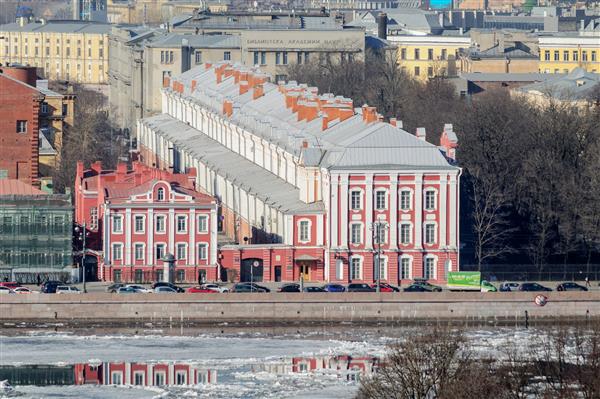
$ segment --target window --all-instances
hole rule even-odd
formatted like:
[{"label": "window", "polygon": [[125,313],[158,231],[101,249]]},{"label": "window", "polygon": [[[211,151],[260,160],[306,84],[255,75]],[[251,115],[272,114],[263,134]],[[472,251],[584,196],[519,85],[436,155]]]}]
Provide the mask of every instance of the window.
[{"label": "window", "polygon": [[48,57],[50,56],[50,47],[46,47],[45,50],[45,56]]},{"label": "window", "polygon": [[166,244],[156,244],[155,249],[156,249],[155,252],[156,259],[157,261],[162,260],[165,256],[166,248]]},{"label": "window", "polygon": [[112,257],[113,261],[121,261],[122,259],[122,244],[114,243],[112,246]]},{"label": "window", "polygon": [[431,223],[427,223],[426,225],[425,223],[425,243],[428,244],[434,244],[435,242],[435,224]]},{"label": "window", "polygon": [[425,209],[429,211],[434,210],[435,210],[436,206],[436,202],[435,198],[436,194],[434,190],[429,190],[425,192]]},{"label": "window", "polygon": [[176,249],[177,255],[177,259],[180,260],[186,260],[187,258],[187,244],[183,243],[178,243]]},{"label": "window", "polygon": [[224,54],[223,58],[226,62],[227,61],[231,60],[231,52],[229,51],[225,51]]},{"label": "window", "polygon": [[160,201],[164,201],[165,199],[165,195],[164,188],[158,188],[157,193],[157,200]]},{"label": "window", "polygon": [[197,229],[198,233],[204,233],[208,232],[208,216],[204,215],[200,215],[199,217],[198,215],[197,224],[198,222]]},{"label": "window", "polygon": [[299,222],[299,241],[302,242],[309,242],[310,240],[310,221],[306,220],[304,220]]},{"label": "window", "polygon": [[136,243],[134,246],[134,257],[136,261],[143,261],[144,259],[144,244],[140,243]]},{"label": "window", "polygon": [[559,61],[559,51],[554,51],[554,61]]},{"label": "window", "polygon": [[135,372],[134,375],[134,385],[135,385],[139,386],[144,385],[144,372]]},{"label": "window", "polygon": [[577,51],[573,51],[573,61],[578,61],[579,59],[578,55],[580,54]]},{"label": "window", "polygon": [[410,244],[411,242],[411,225],[408,223],[402,223],[400,226],[400,243],[404,245]]},{"label": "window", "polygon": [[92,207],[90,210],[90,229],[95,230],[98,228],[98,210],[96,207]]},{"label": "window", "polygon": [[426,259],[425,257],[424,272],[424,278],[427,279],[435,279],[435,262],[434,258],[428,257]]},{"label": "window", "polygon": [[375,259],[376,264],[378,264],[379,268],[378,275],[374,275],[376,279],[378,277],[383,280],[387,279],[387,258],[385,257],[378,257],[378,255]]},{"label": "window", "polygon": [[582,55],[582,60],[583,62],[587,62],[588,60],[587,53],[586,51],[582,51],[581,57]]},{"label": "window", "polygon": [[350,195],[351,197],[351,209],[354,210],[359,210],[362,208],[361,197],[361,192],[356,190],[355,191],[351,191]]},{"label": "window", "polygon": [[281,63],[281,52],[276,52],[275,55],[276,65],[280,65]]},{"label": "window", "polygon": [[433,77],[434,73],[433,72],[433,67],[428,67],[427,72],[428,70],[428,77]]},{"label": "window", "polygon": [[415,60],[419,60],[420,58],[420,49],[415,49],[414,52],[414,58]]},{"label": "window", "polygon": [[[102,48],[100,48],[99,51],[99,58],[103,58],[103,55],[104,53]],[[172,52],[171,51],[171,56],[172,57]],[[172,61],[172,59],[173,58],[171,58],[171,63]]]},{"label": "window", "polygon": [[155,386],[164,386],[165,384],[165,374],[161,372],[162,373],[156,373],[155,376]]},{"label": "window", "polygon": [[49,105],[45,102],[42,102],[41,107],[41,113],[43,114],[47,114],[49,109],[48,106]]},{"label": "window", "polygon": [[546,50],[544,53],[544,60],[546,61],[550,61],[550,51]]},{"label": "window", "polygon": [[264,51],[260,53],[261,58],[260,60],[260,64],[262,65],[266,65],[266,51],[265,53]]},{"label": "window", "polygon": [[122,385],[123,383],[122,377],[122,373],[120,372],[112,372],[111,375],[111,383],[114,385]]},{"label": "window", "polygon": [[399,57],[403,60],[406,60],[406,50],[407,49],[403,48],[401,50],[401,57]]},{"label": "window", "polygon": [[387,209],[387,205],[386,201],[387,197],[387,192],[385,191],[376,191],[375,196],[375,208],[378,210],[382,210]]},{"label": "window", "polygon": [[25,120],[17,120],[16,125],[16,132],[19,133],[27,133],[27,121]]},{"label": "window", "polygon": [[434,53],[433,49],[428,49],[428,60],[432,60],[434,59],[433,56],[434,58]]},{"label": "window", "polygon": [[115,233],[122,233],[123,231],[123,222],[122,224],[123,219],[122,216],[118,215],[114,215],[112,219],[113,223],[113,227],[112,232]]},{"label": "window", "polygon": [[440,59],[442,60],[446,60],[447,58],[447,49],[442,49],[441,51],[441,55]]},{"label": "window", "polygon": [[360,244],[362,241],[362,225],[358,223],[353,223],[350,225],[351,231],[350,237],[351,239],[351,243],[354,244]]},{"label": "window", "polygon": [[412,278],[411,274],[410,265],[410,259],[406,257],[400,259],[400,278],[404,280],[405,279],[410,279]]},{"label": "window", "polygon": [[62,107],[62,116],[66,116],[68,113],[68,104],[63,104]]},{"label": "window", "polygon": [[185,280],[185,270],[181,269],[178,269],[176,272],[176,281],[179,282],[184,282]]},{"label": "window", "polygon": [[254,52],[253,55],[253,61],[254,65],[259,65],[259,57],[260,53],[258,52]]},{"label": "window", "polygon": [[187,375],[185,371],[178,370],[176,374],[176,385],[185,385],[187,382]]},{"label": "window", "polygon": [[569,53],[568,51],[564,51],[563,54],[563,61],[569,61]]},{"label": "window", "polygon": [[134,229],[135,233],[144,233],[145,229],[145,217],[142,215],[135,215],[134,218]]},{"label": "window", "polygon": [[410,210],[411,208],[411,191],[407,190],[402,190],[400,193],[400,209],[404,211]]},{"label": "window", "polygon": [[360,258],[354,257],[350,259],[350,279],[353,280],[357,280],[361,279],[362,273],[362,263]]},{"label": "window", "polygon": [[198,250],[197,252],[198,260],[206,260],[207,258],[207,253],[208,245],[205,243],[202,243],[198,244]]},{"label": "window", "polygon": [[414,68],[414,75],[416,76],[420,76],[420,67],[416,66]]},{"label": "window", "polygon": [[156,221],[155,232],[158,233],[164,233],[166,230],[166,226],[165,219],[166,219],[164,215],[157,215],[156,217]]},{"label": "window", "polygon": [[197,50],[196,52],[195,50],[195,64],[201,64],[202,62],[202,52]]},{"label": "window", "polygon": [[177,232],[179,233],[183,233],[187,232],[187,216],[183,215],[178,215],[177,218]]},{"label": "window", "polygon": [[283,56],[283,64],[286,65],[288,64],[288,53],[289,52],[286,51],[282,52]]},{"label": "window", "polygon": [[596,51],[591,51],[591,61],[593,62],[597,61]]}]

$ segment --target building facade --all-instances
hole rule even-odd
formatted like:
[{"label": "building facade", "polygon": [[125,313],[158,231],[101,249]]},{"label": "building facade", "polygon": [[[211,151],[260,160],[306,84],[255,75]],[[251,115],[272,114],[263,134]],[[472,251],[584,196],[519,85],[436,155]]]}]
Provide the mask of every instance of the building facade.
[{"label": "building facade", "polygon": [[65,80],[85,84],[106,84],[108,69],[108,34],[110,30],[110,25],[106,24],[78,21],[50,21],[46,22],[33,22],[25,24],[13,23],[0,26],[0,61],[2,65],[17,64],[37,67],[39,74],[50,80]]},{"label": "building facade", "polygon": [[394,119],[386,124],[373,107],[354,108],[352,100],[330,94],[318,94],[318,90],[294,82],[274,84],[259,70],[221,63],[198,66],[174,79],[166,79],[162,95],[163,114],[138,121],[137,138],[140,160],[149,166],[178,171],[195,167],[197,187],[218,200],[220,215],[218,229],[238,244],[220,247],[221,278],[230,280],[372,282],[378,278],[396,284],[419,276],[443,283],[447,271],[458,270],[458,190],[460,171],[452,162],[457,141],[451,125],[445,126],[441,141],[443,148],[426,142],[424,128],[413,135],[401,129],[401,122]]},{"label": "building facade", "polygon": [[545,73],[568,73],[577,68],[582,68],[588,72],[596,73],[600,73],[600,32],[587,36],[576,33],[566,34],[559,34],[539,37],[539,71]]},{"label": "building facade", "polygon": [[47,194],[18,180],[0,179],[0,278],[24,283],[35,284],[49,279],[66,281],[71,276],[72,256],[72,221],[73,209],[69,195]]},{"label": "building facade", "polygon": [[[195,171],[190,170],[190,174],[175,174],[146,167],[138,163],[134,164],[133,170],[128,171],[126,164],[118,164],[116,171],[103,170],[100,163],[93,164],[91,169],[84,171],[82,163],[78,163],[75,190],[75,221],[89,232],[88,248],[98,255],[97,279],[108,281],[141,283],[166,280],[179,282],[192,282],[217,279],[216,205],[212,198],[194,190]],[[176,258],[171,277],[164,275],[164,260],[170,254]]]}]

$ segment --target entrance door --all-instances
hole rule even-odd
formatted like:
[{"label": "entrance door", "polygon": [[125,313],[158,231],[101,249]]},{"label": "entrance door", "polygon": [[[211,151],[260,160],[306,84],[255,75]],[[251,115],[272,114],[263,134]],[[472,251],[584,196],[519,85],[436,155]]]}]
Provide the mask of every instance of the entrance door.
[{"label": "entrance door", "polygon": [[301,263],[300,266],[300,277],[305,281],[309,281],[310,279],[310,267],[308,263]]},{"label": "entrance door", "polygon": [[274,269],[274,276],[275,282],[280,282],[281,280],[281,273],[282,271],[281,266],[275,266]]},{"label": "entrance door", "polygon": [[240,282],[263,282],[263,263],[262,259],[255,258],[251,258],[242,260],[241,267]]}]

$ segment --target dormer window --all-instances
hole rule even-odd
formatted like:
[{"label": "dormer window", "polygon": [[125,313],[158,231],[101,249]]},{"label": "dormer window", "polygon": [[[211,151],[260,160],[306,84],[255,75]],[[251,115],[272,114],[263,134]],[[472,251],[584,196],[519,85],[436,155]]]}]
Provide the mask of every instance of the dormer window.
[{"label": "dormer window", "polygon": [[157,200],[160,201],[164,201],[165,199],[165,193],[164,188],[158,188],[157,193]]}]

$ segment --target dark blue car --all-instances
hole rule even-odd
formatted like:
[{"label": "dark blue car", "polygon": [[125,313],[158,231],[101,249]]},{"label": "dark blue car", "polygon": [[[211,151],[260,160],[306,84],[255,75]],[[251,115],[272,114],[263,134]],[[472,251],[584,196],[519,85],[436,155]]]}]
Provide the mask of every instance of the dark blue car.
[{"label": "dark blue car", "polygon": [[343,285],[337,284],[327,284],[322,287],[324,291],[329,292],[344,292],[347,290],[346,289]]}]

